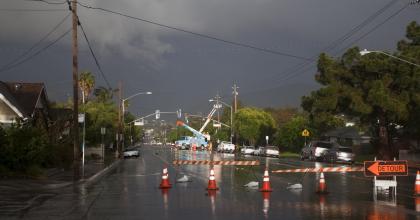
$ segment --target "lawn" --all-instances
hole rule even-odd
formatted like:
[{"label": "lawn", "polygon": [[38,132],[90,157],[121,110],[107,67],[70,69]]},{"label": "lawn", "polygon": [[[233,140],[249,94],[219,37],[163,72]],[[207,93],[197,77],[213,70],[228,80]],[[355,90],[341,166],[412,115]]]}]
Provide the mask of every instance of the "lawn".
[{"label": "lawn", "polygon": [[300,154],[292,152],[281,152],[280,154],[280,158],[299,158],[300,156]]}]

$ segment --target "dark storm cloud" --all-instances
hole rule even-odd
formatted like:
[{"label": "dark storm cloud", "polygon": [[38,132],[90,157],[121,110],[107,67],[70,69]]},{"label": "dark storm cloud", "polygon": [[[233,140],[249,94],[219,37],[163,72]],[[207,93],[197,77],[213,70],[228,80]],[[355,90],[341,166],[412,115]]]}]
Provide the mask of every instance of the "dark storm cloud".
[{"label": "dark storm cloud", "polygon": [[[153,97],[140,97],[133,100],[130,110],[136,113],[148,113],[155,109],[172,110],[183,108],[189,111],[206,111],[209,106],[207,100],[218,92],[230,100],[231,86],[234,81],[240,85],[240,98],[252,105],[265,106],[298,105],[301,96],[318,87],[312,78],[316,68],[309,66],[306,72],[300,71],[293,72],[289,69],[303,60],[266,53],[194,36],[100,11],[87,9],[79,6],[79,15],[104,71],[112,85],[116,86],[119,80],[123,81],[125,96],[140,91],[150,90],[154,92]],[[88,5],[105,8],[168,25],[233,41],[305,57],[314,57],[327,45],[347,32],[390,1],[378,0],[367,1],[357,0],[318,0],[314,1],[300,0],[211,0],[145,0],[141,1],[127,0],[91,0],[82,2]],[[14,69],[0,74],[2,80],[27,81],[46,81],[50,98],[62,100],[71,92],[70,39],[68,35],[56,45],[32,60]],[[38,40],[69,12],[64,11],[44,12],[23,12],[1,11],[0,16],[0,66],[13,59]],[[398,39],[403,38],[406,24],[412,20],[418,19],[419,6],[412,6],[358,43],[362,47],[385,50],[393,50]],[[40,2],[13,0],[1,0],[0,9],[66,9],[67,5],[50,5]],[[87,69],[97,73],[97,69],[80,34],[80,70]],[[383,20],[408,2],[400,0],[370,24],[365,27],[362,32],[340,45],[345,45]],[[49,38],[49,42],[70,27],[70,19]],[[102,78],[97,74],[98,84],[105,84]]]}]

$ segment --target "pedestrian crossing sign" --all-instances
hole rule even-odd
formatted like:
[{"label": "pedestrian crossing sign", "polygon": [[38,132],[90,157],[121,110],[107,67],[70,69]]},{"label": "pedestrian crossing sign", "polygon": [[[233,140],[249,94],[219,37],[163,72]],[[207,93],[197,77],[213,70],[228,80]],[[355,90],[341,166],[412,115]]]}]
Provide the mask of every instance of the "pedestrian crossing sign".
[{"label": "pedestrian crossing sign", "polygon": [[310,132],[306,129],[305,128],[302,132],[302,136],[306,137],[310,136]]}]

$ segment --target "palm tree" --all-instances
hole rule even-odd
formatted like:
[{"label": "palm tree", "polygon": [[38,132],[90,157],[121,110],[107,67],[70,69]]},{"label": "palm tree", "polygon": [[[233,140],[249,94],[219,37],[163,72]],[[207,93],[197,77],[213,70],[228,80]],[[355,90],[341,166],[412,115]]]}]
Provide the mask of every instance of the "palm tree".
[{"label": "palm tree", "polygon": [[94,87],[95,83],[95,79],[91,72],[87,71],[85,71],[80,73],[79,82],[79,86],[82,92],[82,104],[83,102],[84,104]]},{"label": "palm tree", "polygon": [[98,101],[102,102],[106,102],[112,100],[113,96],[113,93],[117,91],[114,91],[110,88],[106,88],[102,86],[100,86],[94,90],[94,94],[96,97]]}]

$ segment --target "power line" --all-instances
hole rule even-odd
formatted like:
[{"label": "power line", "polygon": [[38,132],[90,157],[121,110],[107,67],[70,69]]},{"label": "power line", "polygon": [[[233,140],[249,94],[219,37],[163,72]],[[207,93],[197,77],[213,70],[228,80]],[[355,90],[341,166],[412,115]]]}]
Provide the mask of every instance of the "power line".
[{"label": "power line", "polygon": [[387,10],[391,7],[397,2],[399,1],[395,0],[391,0],[390,2],[383,7],[367,18],[361,23],[353,28],[347,33],[343,36],[334,42],[330,45],[323,49],[324,50],[329,51],[333,49],[343,42],[348,39],[352,36],[357,32],[362,29]]},{"label": "power line", "polygon": [[61,35],[55,40],[49,44],[42,48],[38,51],[25,59],[24,59],[19,62],[9,66],[7,68],[3,69],[0,70],[0,73],[3,72],[7,71],[16,67],[28,61],[34,57],[40,54],[59,41],[71,31],[71,28],[66,31],[66,32]]},{"label": "power line", "polygon": [[79,5],[85,8],[89,9],[98,10],[122,16],[128,18],[140,21],[158,26],[165,28],[182,32],[200,37],[209,39],[237,46],[243,47],[260,51],[272,54],[289,57],[298,59],[303,60],[312,60],[309,58],[295,55],[287,53],[277,51],[259,47],[243,43],[226,40],[221,38],[208,35],[196,32],[191,31],[184,29],[163,24],[148,20],[128,15],[118,12],[103,8],[98,7],[94,7],[80,3],[78,2]]},{"label": "power line", "polygon": [[[330,51],[332,50],[344,42],[373,21],[375,19],[395,4],[398,1],[392,0],[391,1],[361,22],[361,23],[352,28],[351,30],[322,49],[321,51]],[[290,68],[282,73],[283,77],[276,81],[283,81],[296,73],[296,71],[297,71],[301,70],[315,62],[318,55],[319,54],[317,54],[312,57],[311,57],[313,61],[304,62],[296,65]]]},{"label": "power line", "polygon": [[68,13],[58,24],[54,26],[52,30],[50,31],[37,42],[26,51],[20,55],[18,56],[10,62],[0,68],[0,71],[7,68],[11,65],[12,65],[27,55],[35,48],[39,45],[53,33],[63,24],[70,15],[70,13]]},{"label": "power line", "polygon": [[61,11],[68,11],[64,9],[15,9],[11,8],[9,9],[0,9],[0,11],[9,12],[53,12],[58,11],[56,12]]},{"label": "power line", "polygon": [[103,71],[93,50],[88,39],[84,29],[78,18],[79,22],[79,26],[80,26],[84,37],[86,41],[92,55],[94,59],[96,65],[102,77],[106,83],[108,87],[108,88],[112,88]]},{"label": "power line", "polygon": [[[408,3],[394,13],[389,16],[383,21],[376,25],[371,29],[367,32],[358,38],[354,40],[349,44],[339,51],[340,52],[348,48],[368,35],[383,25],[394,17],[400,13],[410,5]],[[298,67],[295,70],[288,73],[278,81],[286,81],[296,77],[301,74],[305,73],[306,72],[311,68],[313,67],[309,66],[307,66],[314,62],[303,62],[293,67]],[[273,89],[278,88],[278,85],[277,87],[267,88],[256,90],[254,92],[258,92],[265,91]],[[299,71],[300,69],[301,71],[296,73],[296,71]],[[251,92],[246,93],[248,94],[253,93]],[[368,24],[367,22],[366,25]],[[337,54],[336,52],[335,55]]]},{"label": "power line", "polygon": [[377,29],[387,22],[400,13],[410,5],[411,4],[407,4],[401,8],[387,18],[383,21],[375,26],[370,30],[361,36],[350,43],[342,49],[339,52],[343,51],[351,46],[355,43],[359,41],[364,38]]},{"label": "power line", "polygon": [[55,5],[67,4],[68,2],[69,1],[57,2],[50,1],[44,0],[24,0],[26,1],[41,2],[48,4]]}]

